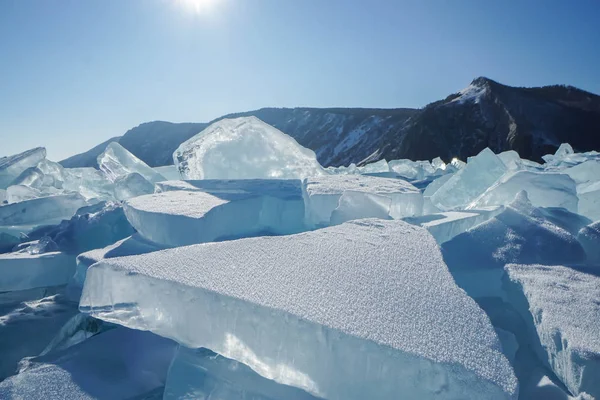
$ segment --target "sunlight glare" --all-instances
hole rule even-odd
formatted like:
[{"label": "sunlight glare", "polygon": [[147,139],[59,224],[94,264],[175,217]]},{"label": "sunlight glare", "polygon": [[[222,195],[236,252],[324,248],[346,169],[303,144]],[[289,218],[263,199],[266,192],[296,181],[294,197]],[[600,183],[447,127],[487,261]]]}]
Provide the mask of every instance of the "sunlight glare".
[{"label": "sunlight glare", "polygon": [[209,12],[219,0],[176,0],[179,4],[191,12],[198,14],[203,14]]}]

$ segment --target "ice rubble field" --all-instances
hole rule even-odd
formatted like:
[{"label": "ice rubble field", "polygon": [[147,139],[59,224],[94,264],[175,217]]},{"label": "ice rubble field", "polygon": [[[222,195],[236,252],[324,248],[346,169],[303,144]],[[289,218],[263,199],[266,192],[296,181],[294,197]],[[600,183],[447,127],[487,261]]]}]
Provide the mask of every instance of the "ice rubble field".
[{"label": "ice rubble field", "polygon": [[173,155],[175,166],[151,168],[114,142],[98,158],[98,168],[66,168],[47,159],[43,147],[0,159],[0,399],[498,399],[600,399],[600,152],[576,153],[565,143],[541,164],[520,158],[514,151],[495,154],[487,148],[465,162],[382,160],[364,166],[320,167],[314,153],[271,126],[253,117],[219,121],[182,144]]}]

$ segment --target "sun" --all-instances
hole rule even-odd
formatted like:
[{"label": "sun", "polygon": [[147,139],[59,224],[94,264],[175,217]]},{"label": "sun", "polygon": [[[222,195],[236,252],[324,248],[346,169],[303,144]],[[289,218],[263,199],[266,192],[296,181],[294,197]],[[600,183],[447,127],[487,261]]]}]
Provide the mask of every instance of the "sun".
[{"label": "sun", "polygon": [[209,12],[219,0],[177,0],[175,1],[191,12],[198,14],[203,14]]}]

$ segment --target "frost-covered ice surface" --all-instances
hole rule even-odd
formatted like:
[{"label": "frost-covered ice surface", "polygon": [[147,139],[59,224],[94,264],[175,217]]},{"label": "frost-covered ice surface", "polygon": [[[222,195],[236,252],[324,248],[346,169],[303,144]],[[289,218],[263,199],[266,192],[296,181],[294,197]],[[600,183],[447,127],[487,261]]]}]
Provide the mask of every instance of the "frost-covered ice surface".
[{"label": "frost-covered ice surface", "polygon": [[487,147],[476,156],[469,158],[466,166],[459,170],[440,187],[435,193],[431,195],[431,200],[434,205],[439,208],[446,211],[458,208],[465,207],[483,193],[501,177],[507,170],[503,162],[490,150]]},{"label": "frost-covered ice surface", "polygon": [[172,341],[146,332],[135,331],[120,327],[96,335],[81,343],[67,349],[26,360],[19,373],[0,383],[0,398],[36,400],[57,399],[124,399],[143,398],[147,395],[154,394],[159,398],[166,380],[166,374],[176,347]]},{"label": "frost-covered ice surface", "polygon": [[173,155],[175,164],[184,179],[206,179],[291,178],[299,178],[323,174],[324,170],[318,162],[313,151],[301,146],[291,137],[255,117],[243,117],[232,119],[224,119],[212,124],[204,130],[180,145]]},{"label": "frost-covered ice surface", "polygon": [[214,180],[214,188],[206,187],[206,191],[194,190],[167,191],[150,195],[142,196],[131,199],[124,204],[125,214],[132,225],[144,237],[156,243],[167,246],[177,246],[251,236],[270,234],[286,234],[304,231],[304,204],[300,181],[289,181],[266,186],[271,186],[271,191],[263,194],[246,190],[247,183],[243,182],[237,190],[235,182],[228,184]]},{"label": "frost-covered ice surface", "polygon": [[501,290],[501,279],[503,275],[503,266],[508,263],[531,263],[552,264],[556,263],[575,264],[585,263],[586,254],[576,237],[577,233],[570,233],[571,226],[579,221],[576,214],[570,214],[565,210],[541,209],[533,207],[523,191],[499,214],[457,236],[441,245],[445,260],[459,286],[466,290],[469,295],[475,298],[490,296],[502,297]]},{"label": "frost-covered ice surface", "polygon": [[[374,203],[385,206],[385,202],[389,202],[389,216],[393,218],[399,218],[418,215],[422,214],[423,200],[421,192],[411,184],[401,179],[395,179],[355,175],[330,175],[308,178],[303,182],[306,199],[307,224],[314,226],[326,226],[330,224],[333,213],[340,203],[340,198],[347,192],[346,199],[352,193],[366,193],[372,196],[376,196],[370,204]],[[359,212],[354,219],[366,216]],[[367,215],[373,217],[380,215]]]},{"label": "frost-covered ice surface", "polygon": [[600,397],[600,305],[600,277],[564,266],[518,265],[507,265],[508,278],[507,283],[510,301],[518,311],[530,324],[531,334],[536,335],[541,344],[541,357],[547,361],[557,375],[573,394],[577,395],[583,392],[596,398]]},{"label": "frost-covered ice surface", "polygon": [[436,394],[441,398],[510,398],[516,396],[516,381],[488,319],[454,283],[431,236],[423,229],[398,221],[362,220],[297,235],[255,238],[177,248],[143,255],[106,260],[92,266],[88,271],[79,309],[102,319],[134,328],[148,330],[173,339],[189,347],[205,347],[245,364],[263,376],[321,397],[336,399],[387,398],[401,392],[412,398],[429,398]]},{"label": "frost-covered ice surface", "polygon": [[529,201],[525,191],[521,191],[511,203],[502,212],[491,219],[464,232],[442,246],[445,258],[450,267],[480,269],[500,267],[507,263],[582,263],[585,259],[585,254],[581,245],[573,234],[566,229],[554,223],[547,216],[552,210],[543,211],[533,206]]},{"label": "frost-covered ice surface", "polygon": [[111,142],[106,148],[104,152],[98,156],[97,162],[100,170],[104,172],[108,178],[113,182],[132,173],[137,173],[150,182],[155,183],[166,179],[161,174],[155,171],[141,160],[132,154],[117,142]]}]

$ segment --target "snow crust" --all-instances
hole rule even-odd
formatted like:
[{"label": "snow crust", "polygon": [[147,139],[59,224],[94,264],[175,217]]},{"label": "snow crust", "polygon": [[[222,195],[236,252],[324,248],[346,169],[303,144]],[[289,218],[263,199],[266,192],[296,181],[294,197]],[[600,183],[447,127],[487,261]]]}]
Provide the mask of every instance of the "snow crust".
[{"label": "snow crust", "polygon": [[600,328],[600,277],[564,266],[522,265],[510,264],[506,268],[511,284],[509,288],[509,300],[526,320],[530,322],[531,334],[536,335],[545,351],[541,356],[548,362],[554,372],[574,395],[585,393],[596,398],[600,398],[600,383],[597,378],[600,374]]}]

